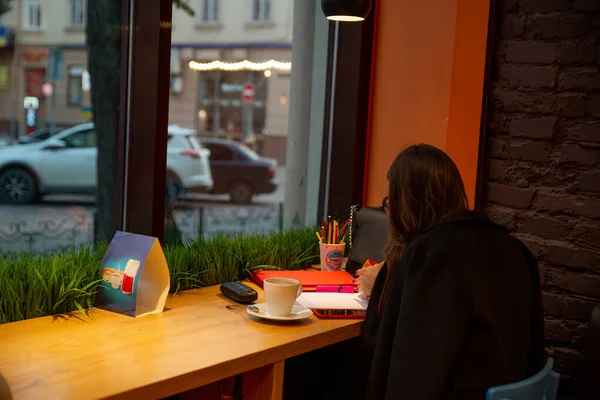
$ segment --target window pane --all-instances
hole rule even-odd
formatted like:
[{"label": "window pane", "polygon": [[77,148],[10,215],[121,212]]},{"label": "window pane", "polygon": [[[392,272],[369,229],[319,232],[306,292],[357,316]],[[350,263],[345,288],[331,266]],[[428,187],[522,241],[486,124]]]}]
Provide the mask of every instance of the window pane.
[{"label": "window pane", "polygon": [[77,27],[83,27],[85,24],[85,0],[71,0],[71,5],[70,22],[72,26]]},{"label": "window pane", "polygon": [[[181,9],[173,8],[173,18],[172,47],[176,48],[181,70],[175,76],[181,80],[180,91],[172,90],[169,102],[169,123],[193,130],[200,139],[200,143],[211,155],[199,150],[193,158],[167,153],[167,164],[170,179],[179,184],[179,190],[168,215],[173,218],[166,226],[169,231],[175,230],[181,239],[204,237],[208,238],[218,235],[241,235],[255,232],[267,234],[282,231],[282,221],[286,213],[285,192],[289,189],[294,193],[306,191],[308,186],[317,187],[317,195],[311,197],[311,201],[317,202],[320,176],[294,188],[286,188],[287,170],[286,160],[287,148],[293,144],[288,141],[292,47],[292,22],[288,13],[293,7],[293,0],[282,0],[281,7],[273,8],[270,1],[253,0],[239,3],[246,5],[237,9],[228,9],[220,15],[218,36],[213,31],[196,29],[194,18]],[[204,16],[210,3],[218,8],[218,1],[199,1],[197,13]],[[214,34],[219,40],[208,49],[204,40]],[[242,29],[244,46],[232,47],[231,43],[239,43]],[[311,85],[307,84],[298,89],[310,94]],[[306,136],[320,133],[318,128],[313,132],[306,132]],[[248,24],[269,20],[271,24]],[[314,143],[322,143],[321,138],[315,136]],[[164,237],[173,237],[171,232]],[[319,73],[325,75],[325,68]]]},{"label": "window pane", "polygon": [[24,14],[25,18],[24,23],[24,29],[39,29],[41,24],[41,14],[42,12],[41,7],[40,0],[25,0],[24,5]]},{"label": "window pane", "polygon": [[74,133],[65,137],[62,140],[67,143],[67,147],[74,148],[83,148],[96,147],[96,135],[94,131],[88,130],[78,131]]},{"label": "window pane", "polygon": [[169,138],[168,143],[168,148],[175,149],[185,149],[190,147],[189,143],[184,136],[177,135],[175,136],[171,135]]},{"label": "window pane", "polygon": [[69,77],[68,86],[68,105],[73,106],[81,106],[81,78],[73,77]]},{"label": "window pane", "polygon": [[204,143],[206,147],[210,150],[211,154],[210,155],[210,161],[231,161],[234,159],[233,155],[233,151],[229,147],[222,145],[216,144]]},{"label": "window pane", "polygon": [[202,19],[203,21],[207,21],[209,20],[209,16],[210,8],[209,9],[210,4],[210,0],[202,0]]},{"label": "window pane", "polygon": [[[19,48],[10,45],[0,48],[0,71],[7,71],[5,78],[0,72],[0,253],[4,256],[23,251],[42,253],[78,245],[94,246],[97,240],[114,235],[113,216],[117,215],[117,158],[120,129],[121,95],[122,60],[127,60],[127,50],[123,50],[121,33],[126,31],[121,22],[123,0],[90,1],[87,5],[84,0],[23,0],[10,2],[11,8],[1,15],[0,27],[11,31]],[[89,13],[90,25],[84,27]],[[35,35],[26,31],[36,29]]]},{"label": "window pane", "polygon": [[250,160],[258,160],[260,157],[258,153],[251,149],[246,146],[242,146],[244,147],[240,147],[240,150],[239,155],[243,157],[238,157],[240,158]]},{"label": "window pane", "polygon": [[264,9],[263,18],[264,21],[268,21],[270,20],[271,8],[271,1],[269,0],[263,0],[264,6],[263,4]]},{"label": "window pane", "polygon": [[259,21],[261,20],[262,6],[262,1],[260,0],[253,0],[253,20],[255,21]]},{"label": "window pane", "polygon": [[84,70],[84,66],[71,66],[68,71],[67,92],[67,104],[72,107],[77,107],[81,106],[82,102],[83,93],[82,84],[82,78]]},{"label": "window pane", "polygon": [[219,21],[219,12],[220,0],[212,0],[213,9],[212,11],[212,15],[213,21]]},{"label": "window pane", "polygon": [[219,0],[201,0],[201,10],[200,14],[202,22],[217,22],[219,19]]}]

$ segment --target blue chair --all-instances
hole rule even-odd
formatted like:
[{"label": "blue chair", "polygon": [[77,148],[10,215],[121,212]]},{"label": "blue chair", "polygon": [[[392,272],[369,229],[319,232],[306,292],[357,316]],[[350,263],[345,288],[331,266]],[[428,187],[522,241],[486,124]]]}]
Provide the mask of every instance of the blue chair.
[{"label": "blue chair", "polygon": [[535,375],[522,381],[505,385],[490,388],[487,392],[486,396],[486,400],[556,400],[560,375],[552,370],[553,364],[553,359],[549,357],[543,369]]}]

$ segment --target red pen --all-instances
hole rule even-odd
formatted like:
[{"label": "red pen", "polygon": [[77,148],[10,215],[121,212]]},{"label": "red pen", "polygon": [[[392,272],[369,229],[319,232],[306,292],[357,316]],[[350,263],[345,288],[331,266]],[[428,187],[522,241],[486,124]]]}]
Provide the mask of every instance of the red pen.
[{"label": "red pen", "polygon": [[343,286],[339,285],[341,286],[317,286],[316,288],[316,292],[320,292],[339,293],[354,293],[355,291],[355,287],[351,286]]}]

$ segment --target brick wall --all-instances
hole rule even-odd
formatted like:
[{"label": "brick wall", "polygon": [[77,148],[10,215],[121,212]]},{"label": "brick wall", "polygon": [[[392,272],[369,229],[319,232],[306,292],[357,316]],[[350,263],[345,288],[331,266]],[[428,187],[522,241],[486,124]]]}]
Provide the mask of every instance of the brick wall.
[{"label": "brick wall", "polygon": [[600,301],[600,6],[600,0],[498,0],[491,91],[489,101],[486,152],[486,184],[485,210],[492,218],[508,227],[525,242],[538,258],[544,293],[547,350],[557,363],[556,369],[562,374],[561,394],[566,397],[579,398],[587,324],[592,306]]}]

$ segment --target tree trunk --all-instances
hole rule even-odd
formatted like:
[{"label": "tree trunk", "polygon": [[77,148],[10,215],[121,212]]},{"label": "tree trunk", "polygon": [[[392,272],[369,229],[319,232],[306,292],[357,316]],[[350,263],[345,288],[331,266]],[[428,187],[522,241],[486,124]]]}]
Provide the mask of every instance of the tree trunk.
[{"label": "tree trunk", "polygon": [[122,0],[95,0],[87,2],[87,24],[88,68],[91,80],[91,94],[93,118],[97,137],[97,179],[95,229],[95,240],[98,241],[112,237],[118,228],[119,214],[119,206],[117,185],[119,181],[117,174],[118,157],[118,149],[120,126],[121,96],[121,61],[122,53],[121,49],[122,25]]},{"label": "tree trunk", "polygon": [[11,4],[10,6],[11,0],[0,0],[0,15],[1,15],[7,12],[11,9]]}]

